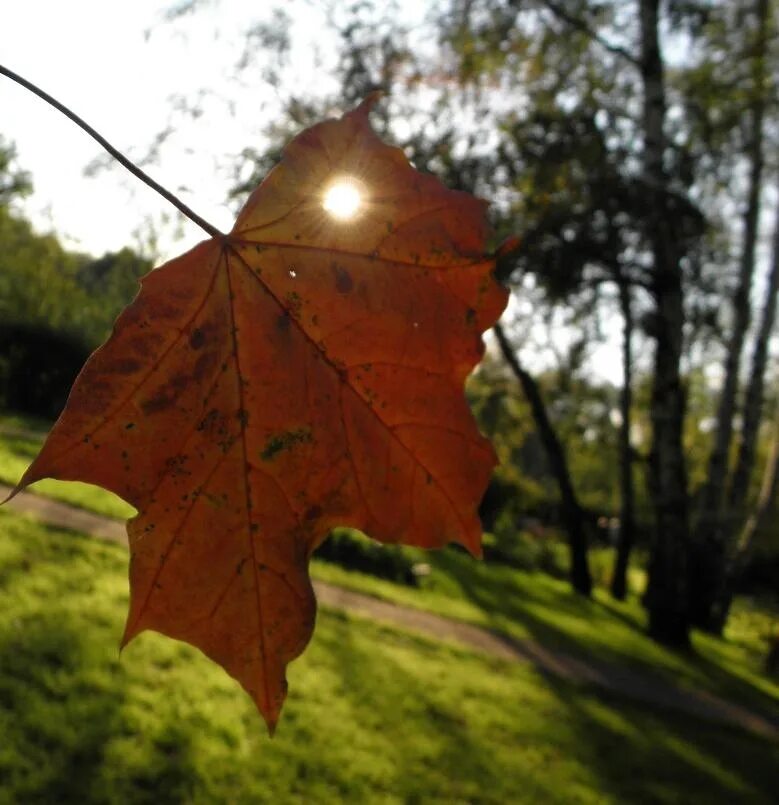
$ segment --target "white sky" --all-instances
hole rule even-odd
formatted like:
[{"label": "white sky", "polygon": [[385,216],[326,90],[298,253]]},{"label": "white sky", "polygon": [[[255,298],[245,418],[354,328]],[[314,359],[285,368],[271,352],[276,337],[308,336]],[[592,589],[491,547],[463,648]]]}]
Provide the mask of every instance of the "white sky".
[{"label": "white sky", "polygon": [[[206,101],[204,115],[181,126],[166,147],[160,162],[147,167],[150,174],[218,228],[230,229],[234,215],[225,202],[230,182],[225,170],[231,155],[250,145],[260,146],[256,133],[273,104],[273,92],[260,81],[239,87],[229,80],[243,44],[241,37],[247,23],[247,4],[230,0],[168,24],[163,22],[163,13],[173,3],[150,0],[115,2],[108,0],[25,0],[6,10],[0,32],[0,62],[42,88],[77,113],[126,155],[139,159],[169,122],[175,94],[193,97],[200,88],[227,86],[239,105],[232,109],[215,101]],[[103,156],[102,148],[60,113],[8,79],[0,75],[0,134],[16,143],[20,165],[32,173],[35,191],[23,209],[40,230],[54,229],[68,246],[96,254],[135,244],[134,233],[165,212],[174,212],[170,205],[118,166],[87,179],[83,170],[94,158]],[[205,236],[195,225],[185,221],[182,240],[173,243],[171,227],[165,230],[161,251],[166,259]],[[310,4],[301,20],[303,41],[323,26],[315,4]],[[262,13],[263,4],[252,6],[252,20]]]},{"label": "white sky", "polygon": [[[203,101],[203,116],[185,122],[177,116],[177,131],[148,173],[222,231],[231,228],[235,212],[226,204],[231,156],[248,146],[263,147],[257,132],[274,112],[276,97],[259,75],[238,86],[233,77],[247,25],[273,5],[226,0],[167,24],[163,16],[173,0],[67,0],[23,0],[5,11],[0,33],[0,62],[33,82],[71,108],[123,152],[137,161],[169,122],[175,94],[193,98],[199,89],[226,90],[235,106],[213,99]],[[8,79],[0,75],[0,135],[16,144],[20,165],[31,172],[35,190],[22,209],[40,231],[54,230],[68,247],[97,255],[129,245],[139,247],[138,235],[151,219],[158,227],[163,214],[171,214],[181,222],[178,237],[172,224],[160,228],[159,256],[166,260],[207,236],[193,224],[177,215],[170,205],[120,167],[99,171],[91,178],[84,175],[86,165],[105,154],[99,146],[63,115]],[[312,41],[320,42],[326,21],[317,0],[289,0],[288,8],[295,17],[295,64],[301,80],[322,80],[322,71],[311,73]],[[590,362],[597,375],[619,383],[621,369],[613,340],[595,349]],[[424,14],[426,2],[409,9],[409,13]]]}]

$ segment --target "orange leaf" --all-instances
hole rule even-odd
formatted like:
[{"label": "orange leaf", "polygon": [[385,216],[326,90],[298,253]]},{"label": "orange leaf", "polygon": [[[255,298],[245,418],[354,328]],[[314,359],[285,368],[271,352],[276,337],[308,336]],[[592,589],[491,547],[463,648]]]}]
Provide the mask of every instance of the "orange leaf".
[{"label": "orange leaf", "polygon": [[[484,203],[413,170],[401,151],[383,144],[368,125],[369,101],[340,119],[318,124],[292,140],[278,166],[252,194],[229,235],[205,242],[144,277],[139,295],[118,319],[111,338],[90,358],[76,382],[65,409],[18,489],[45,477],[92,482],[114,491],[140,511],[129,523],[131,604],[122,645],[147,628],[198,646],[244,686],[273,730],[286,694],[285,665],[301,653],[312,633],[316,604],[308,574],[308,558],[334,525],[353,526],[380,540],[435,548],[456,540],[478,555],[481,531],[476,510],[495,459],[490,445],[478,432],[463,395],[462,383],[483,352],[481,334],[501,313],[507,296],[492,277],[493,262],[485,256]],[[358,208],[350,219],[327,192],[344,179],[349,183],[340,200]]]}]

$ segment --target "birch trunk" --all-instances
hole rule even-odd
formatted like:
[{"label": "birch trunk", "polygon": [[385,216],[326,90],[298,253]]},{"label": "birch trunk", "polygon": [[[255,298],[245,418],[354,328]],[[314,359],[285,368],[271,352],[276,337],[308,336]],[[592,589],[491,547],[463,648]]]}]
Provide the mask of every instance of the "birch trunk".
[{"label": "birch trunk", "polygon": [[[690,595],[691,617],[693,624],[710,631],[718,628],[713,609],[718,590],[722,583],[727,557],[727,546],[732,533],[733,513],[725,503],[729,453],[731,445],[743,348],[751,317],[750,295],[754,272],[760,212],[761,188],[764,164],[763,151],[763,125],[765,106],[765,54],[768,12],[768,0],[757,0],[755,7],[758,31],[752,62],[753,95],[747,115],[748,135],[747,157],[750,165],[746,205],[743,220],[743,236],[737,288],[733,300],[733,321],[724,367],[724,379],[718,406],[714,442],[710,456],[707,479],[701,496],[699,516],[692,545],[693,566],[695,570],[690,579]],[[736,484],[741,492],[741,476],[737,469]],[[754,456],[748,456],[749,470]]]},{"label": "birch trunk", "polygon": [[779,292],[779,206],[777,204],[771,260],[771,264],[761,317],[756,337],[743,409],[741,438],[729,498],[730,509],[736,514],[744,509],[750,480],[754,466],[757,437],[761,419],[764,393],[764,380],[768,360],[769,342],[774,327],[777,299]]},{"label": "birch trunk", "polygon": [[650,409],[653,432],[650,456],[650,484],[655,515],[654,536],[650,558],[649,583],[645,599],[649,615],[649,633],[658,641],[674,646],[686,646],[689,642],[689,622],[687,581],[688,523],[687,479],[682,440],[685,400],[680,374],[680,362],[682,353],[683,295],[680,265],[681,251],[672,211],[669,204],[668,181],[664,166],[666,101],[663,64],[658,42],[659,0],[640,0],[641,70],[643,89],[643,114],[644,176],[651,204],[645,231],[654,262],[653,289],[655,304],[655,337],[654,372]]},{"label": "birch trunk", "polygon": [[745,523],[728,563],[723,582],[713,603],[712,610],[712,619],[713,631],[720,633],[724,628],[739,581],[752,555],[756,537],[764,524],[775,499],[779,482],[779,407],[775,418],[771,451],[766,463],[760,493],[755,507]]},{"label": "birch trunk", "polygon": [[611,595],[618,600],[624,600],[627,593],[627,573],[630,555],[634,543],[635,521],[635,512],[633,474],[633,453],[630,439],[632,399],[632,351],[633,319],[629,285],[621,275],[618,280],[618,287],[623,324],[622,360],[623,364],[623,380],[620,401],[621,422],[619,436],[620,488],[621,507],[620,516],[620,526],[615,563],[611,581]]}]

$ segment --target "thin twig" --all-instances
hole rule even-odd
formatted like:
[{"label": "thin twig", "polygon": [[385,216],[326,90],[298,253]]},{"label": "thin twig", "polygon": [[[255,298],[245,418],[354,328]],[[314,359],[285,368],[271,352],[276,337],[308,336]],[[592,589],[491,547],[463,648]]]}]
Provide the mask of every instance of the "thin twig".
[{"label": "thin twig", "polygon": [[124,167],[144,183],[153,189],[174,206],[184,215],[213,237],[217,238],[224,237],[223,233],[192,210],[177,197],[154,180],[113,146],[87,123],[67,107],[34,84],[4,66],[0,63],[0,74],[4,75],[36,95],[66,116],[100,144],[106,151]]},{"label": "thin twig", "polygon": [[558,18],[570,27],[584,33],[609,52],[619,56],[635,66],[640,66],[640,60],[623,48],[608,41],[589,25],[587,21],[566,10],[560,3],[553,0],[542,0],[542,5]]}]

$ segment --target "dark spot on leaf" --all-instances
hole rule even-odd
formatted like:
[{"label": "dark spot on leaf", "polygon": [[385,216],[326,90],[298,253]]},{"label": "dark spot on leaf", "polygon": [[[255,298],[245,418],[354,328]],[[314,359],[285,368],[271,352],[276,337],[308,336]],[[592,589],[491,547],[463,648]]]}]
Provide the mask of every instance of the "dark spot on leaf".
[{"label": "dark spot on leaf", "polygon": [[305,427],[273,435],[268,439],[260,457],[265,461],[271,460],[280,452],[289,449],[298,444],[311,443],[312,439],[310,428]]},{"label": "dark spot on leaf", "polygon": [[307,510],[305,514],[305,520],[309,521],[314,520],[318,518],[322,515],[322,507],[318,505],[314,505]]},{"label": "dark spot on leaf", "polygon": [[132,359],[121,359],[113,362],[107,369],[114,374],[127,375],[134,374],[141,366],[140,362]]},{"label": "dark spot on leaf", "polygon": [[190,333],[189,343],[191,348],[196,350],[201,348],[205,343],[205,336],[203,332],[200,328],[196,328]]},{"label": "dark spot on leaf", "polygon": [[211,409],[203,418],[197,426],[198,431],[210,430],[211,429],[218,425],[218,421],[220,417],[218,409]]},{"label": "dark spot on leaf", "polygon": [[285,298],[286,305],[290,314],[298,318],[302,304],[301,296],[298,293],[293,291],[287,294]]},{"label": "dark spot on leaf", "polygon": [[354,284],[351,275],[342,266],[334,266],[335,276],[335,285],[338,292],[342,294],[349,294],[353,289]]},{"label": "dark spot on leaf", "polygon": [[166,394],[162,393],[141,403],[141,408],[144,413],[148,415],[156,413],[170,408],[174,401],[173,397]]},{"label": "dark spot on leaf", "polygon": [[[192,378],[195,380],[201,380],[208,374],[213,367],[217,356],[213,353],[208,352],[200,355],[195,365]],[[189,384],[190,378],[187,377],[185,382],[179,387],[183,389]]]}]

